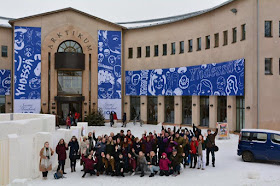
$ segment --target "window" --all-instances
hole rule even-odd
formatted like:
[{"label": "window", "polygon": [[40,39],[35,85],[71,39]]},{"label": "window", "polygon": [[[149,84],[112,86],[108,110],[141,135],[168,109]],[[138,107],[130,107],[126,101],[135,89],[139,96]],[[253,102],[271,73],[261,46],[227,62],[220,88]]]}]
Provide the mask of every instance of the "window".
[{"label": "window", "polygon": [[180,44],[180,54],[183,53],[184,53],[184,41],[181,41]]},{"label": "window", "polygon": [[272,75],[273,74],[272,71],[272,58],[265,58],[265,75]]},{"label": "window", "polygon": [[154,56],[158,56],[158,45],[154,45]]},{"label": "window", "polygon": [[4,96],[0,95],[0,113],[5,113],[5,96],[3,95]]},{"label": "window", "polygon": [[249,140],[250,136],[250,133],[248,132],[242,132],[241,137],[241,141],[249,141],[250,139]]},{"label": "window", "polygon": [[232,35],[233,33],[232,38],[233,36],[232,40],[232,43],[236,43],[237,41],[237,28],[236,27],[232,29]]},{"label": "window", "polygon": [[147,105],[147,115],[148,123],[151,124],[157,124],[158,118],[157,119],[158,115],[158,101],[157,96],[148,96]]},{"label": "window", "polygon": [[197,51],[200,51],[201,49],[201,37],[199,38],[197,38]]},{"label": "window", "polygon": [[206,49],[209,49],[210,47],[210,35],[205,37],[206,41]]},{"label": "window", "polygon": [[272,21],[265,21],[265,37],[272,37]]},{"label": "window", "polygon": [[139,120],[140,118],[140,96],[131,96],[130,99],[130,120],[135,120],[133,119]]},{"label": "window", "polygon": [[265,133],[253,133],[252,136],[252,141],[266,142],[267,140],[267,134]]},{"label": "window", "polygon": [[192,124],[192,96],[182,96],[182,123],[185,124]]},{"label": "window", "polygon": [[200,96],[200,126],[209,126],[209,96]]},{"label": "window", "polygon": [[219,47],[219,33],[217,33],[214,35],[215,39],[215,47]]},{"label": "window", "polygon": [[280,135],[276,134],[271,134],[271,141],[274,143],[280,144]]},{"label": "window", "polygon": [[150,57],[150,46],[146,46],[146,57]]},{"label": "window", "polygon": [[137,58],[141,58],[141,47],[137,47]]},{"label": "window", "polygon": [[171,44],[171,54],[174,55],[176,51],[175,44],[175,42],[174,42],[172,43]]},{"label": "window", "polygon": [[2,53],[2,57],[8,57],[8,47],[6,46],[2,46],[1,49]]},{"label": "window", "polygon": [[129,54],[128,58],[133,58],[133,48],[129,48],[128,50],[130,51],[128,52]]},{"label": "window", "polygon": [[189,47],[188,52],[192,52],[193,50],[193,40],[191,39],[192,40],[188,40],[188,43]]},{"label": "window", "polygon": [[223,45],[225,46],[228,45],[228,31],[223,31],[223,35],[224,41]]},{"label": "window", "polygon": [[242,26],[241,24],[242,35],[241,36],[241,40],[245,40],[246,38],[246,26],[244,23]]},{"label": "window", "polygon": [[167,55],[167,44],[163,44],[163,56]]},{"label": "window", "polygon": [[63,42],[59,45],[58,50],[58,52],[68,52],[79,53],[83,53],[82,47],[81,47],[79,43],[78,43],[74,41],[68,40]]},{"label": "window", "polygon": [[[58,71],[58,93],[61,94],[82,94],[82,71]],[[107,90],[98,90],[99,92],[102,91],[107,94]]]},{"label": "window", "polygon": [[241,131],[245,126],[245,100],[244,96],[237,96],[236,99],[236,131]]},{"label": "window", "polygon": [[218,99],[217,117],[217,122],[227,122],[227,97],[225,96],[219,96]]},{"label": "window", "polygon": [[174,113],[175,115],[174,110],[174,96],[166,96],[164,97],[165,113],[165,122],[170,123],[174,123]]}]

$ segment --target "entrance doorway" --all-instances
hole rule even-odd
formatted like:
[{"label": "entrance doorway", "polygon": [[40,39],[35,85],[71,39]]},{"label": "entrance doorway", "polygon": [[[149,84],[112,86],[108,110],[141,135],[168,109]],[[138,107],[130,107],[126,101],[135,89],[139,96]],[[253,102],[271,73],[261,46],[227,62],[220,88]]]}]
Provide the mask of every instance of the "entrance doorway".
[{"label": "entrance doorway", "polygon": [[65,124],[67,116],[70,116],[70,113],[74,119],[74,117],[76,112],[80,114],[80,120],[82,117],[81,102],[61,102],[59,103],[58,104],[58,109],[59,123],[63,125]]},{"label": "entrance doorway", "polygon": [[148,96],[148,106],[147,110],[148,114],[148,123],[151,124],[157,124],[157,116],[158,112],[157,103],[158,105],[157,97],[155,96]]},{"label": "entrance doorway", "polygon": [[208,128],[209,124],[209,97],[207,96],[201,96],[200,99],[200,126],[207,126]]}]

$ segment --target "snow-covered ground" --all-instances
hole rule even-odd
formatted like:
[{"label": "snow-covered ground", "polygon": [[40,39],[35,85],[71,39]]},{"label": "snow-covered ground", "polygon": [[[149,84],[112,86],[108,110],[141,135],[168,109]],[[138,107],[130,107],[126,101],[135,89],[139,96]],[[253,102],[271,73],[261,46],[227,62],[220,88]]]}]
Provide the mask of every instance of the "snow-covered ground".
[{"label": "snow-covered ground", "polygon": [[[218,145],[220,150],[216,153],[216,167],[209,166],[204,170],[185,168],[179,176],[175,177],[170,176],[168,177],[161,177],[157,175],[152,178],[148,177],[150,173],[146,173],[144,177],[140,179],[139,174],[132,176],[127,174],[125,178],[119,177],[114,177],[102,175],[98,177],[96,176],[91,176],[87,175],[86,178],[82,178],[81,166],[77,163],[77,172],[71,173],[70,169],[65,169],[68,174],[64,175],[68,178],[56,180],[53,177],[53,172],[50,172],[48,176],[48,180],[42,180],[40,177],[27,183],[31,186],[44,185],[48,186],[53,185],[86,185],[107,186],[112,185],[116,186],[120,185],[123,186],[128,185],[132,186],[141,185],[166,185],[171,186],[175,185],[179,186],[186,185],[206,185],[204,186],[219,185],[280,185],[280,164],[255,162],[253,163],[246,163],[242,161],[241,157],[237,156],[238,135],[234,135],[230,135],[230,140],[216,140],[217,147]],[[155,129],[157,133],[161,131],[161,125],[143,125],[143,127],[129,123],[124,130],[131,129],[133,136],[141,137],[141,135],[145,130],[152,133]],[[119,123],[117,128],[112,128],[107,124],[103,127],[89,127],[90,131],[96,130],[96,135],[108,134],[111,132],[118,133],[122,129]],[[203,134],[206,132],[204,129]]]}]

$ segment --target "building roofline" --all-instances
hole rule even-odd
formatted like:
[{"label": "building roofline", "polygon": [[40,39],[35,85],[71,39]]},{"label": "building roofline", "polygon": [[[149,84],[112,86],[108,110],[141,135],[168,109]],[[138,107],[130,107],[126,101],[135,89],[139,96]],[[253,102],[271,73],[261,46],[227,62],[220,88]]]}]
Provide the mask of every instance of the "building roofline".
[{"label": "building roofline", "polygon": [[91,18],[105,22],[109,24],[111,24],[115,26],[119,27],[123,29],[127,29],[127,28],[116,23],[111,22],[106,20],[92,15],[76,9],[71,7],[69,7],[65,8],[56,10],[43,13],[33,15],[20,18],[12,19],[9,20],[9,24],[13,25],[15,22],[20,21],[25,19],[29,19],[37,17],[42,16],[48,15],[60,12],[68,11],[70,11],[68,10],[73,11],[86,16]]},{"label": "building roofline", "polygon": [[161,18],[152,19],[136,21],[122,22],[117,22],[116,24],[124,25],[129,24],[130,24],[146,23],[150,25],[136,26],[127,27],[127,29],[134,29],[151,27],[161,25],[172,23],[198,16],[215,10],[231,3],[234,1],[238,1],[236,0],[227,0],[227,1],[211,8],[206,9],[198,11],[180,15],[172,16]]}]

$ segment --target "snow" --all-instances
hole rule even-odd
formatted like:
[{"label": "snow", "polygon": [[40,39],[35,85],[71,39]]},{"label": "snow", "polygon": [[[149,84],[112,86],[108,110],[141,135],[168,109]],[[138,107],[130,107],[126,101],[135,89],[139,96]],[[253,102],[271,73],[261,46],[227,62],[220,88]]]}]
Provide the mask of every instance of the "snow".
[{"label": "snow", "polygon": [[[157,185],[167,185],[171,186],[174,185],[179,186],[186,185],[186,183],[193,185],[203,185],[207,186],[216,185],[279,185],[280,181],[279,170],[279,164],[263,162],[246,163],[242,161],[241,157],[237,156],[238,135],[230,134],[230,140],[216,140],[216,143],[220,150],[216,153],[216,167],[209,166],[204,170],[185,168],[179,176],[175,177],[170,176],[168,177],[161,177],[157,175],[152,178],[148,177],[150,173],[146,173],[142,179],[139,174],[132,176],[126,174],[126,178],[118,177],[112,177],[103,175],[90,177],[88,174],[85,178],[81,178],[82,174],[81,167],[77,161],[77,172],[71,173],[70,168],[66,169],[67,174],[65,179],[54,180],[53,175],[54,172],[50,172],[46,181],[39,178],[28,182],[28,185],[32,186],[43,185],[41,186],[58,185],[90,185],[107,186],[112,185],[117,186],[121,185],[122,186],[128,185],[132,186]],[[117,133],[122,129],[126,132],[127,129],[131,130],[133,135],[137,137],[141,137],[141,135],[145,130],[152,133],[155,129],[157,133],[161,131],[161,124],[157,125],[144,125],[141,127],[137,123],[135,127],[132,123],[128,123],[126,128],[121,128],[121,124],[119,123],[117,128],[111,128],[107,122],[105,127],[88,127],[89,132],[95,130],[96,135],[108,134],[111,132]],[[203,130],[203,135],[207,130]],[[171,125],[166,127],[172,127]]]},{"label": "snow", "polygon": [[0,17],[0,27],[4,27],[11,28],[11,25],[8,23],[9,19],[7,18]]},{"label": "snow", "polygon": [[242,132],[262,132],[266,133],[279,134],[280,136],[280,131],[271,130],[263,129],[242,129]]}]

